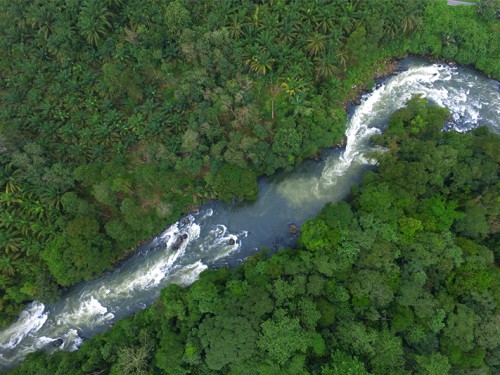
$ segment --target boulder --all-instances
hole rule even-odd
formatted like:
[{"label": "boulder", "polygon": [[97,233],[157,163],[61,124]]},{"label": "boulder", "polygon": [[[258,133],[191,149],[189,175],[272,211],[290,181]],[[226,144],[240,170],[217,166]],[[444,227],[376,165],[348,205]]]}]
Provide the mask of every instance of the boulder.
[{"label": "boulder", "polygon": [[300,230],[300,228],[296,225],[292,223],[290,224],[289,225],[289,233],[293,235],[298,234]]},{"label": "boulder", "polygon": [[347,142],[347,138],[344,136],[336,146],[336,147],[340,148],[344,148],[345,147]]},{"label": "boulder", "polygon": [[235,243],[235,241],[232,237],[230,240],[229,238],[229,242],[228,240],[229,245],[234,245]]},{"label": "boulder", "polygon": [[173,243],[173,248],[175,249],[179,249],[179,248],[183,242],[184,241],[184,237],[182,236],[178,236],[174,244]]},{"label": "boulder", "polygon": [[60,338],[55,340],[52,342],[52,344],[55,348],[56,347],[60,347],[64,343],[63,339]]}]

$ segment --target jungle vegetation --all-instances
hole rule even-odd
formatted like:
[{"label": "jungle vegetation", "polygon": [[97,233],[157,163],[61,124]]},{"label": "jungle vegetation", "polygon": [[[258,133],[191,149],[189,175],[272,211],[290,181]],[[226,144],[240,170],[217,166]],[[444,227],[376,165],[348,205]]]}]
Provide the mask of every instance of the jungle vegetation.
[{"label": "jungle vegetation", "polygon": [[[94,277],[128,255],[137,243],[155,234],[193,208],[210,199],[253,199],[257,192],[256,176],[273,174],[277,169],[288,168],[341,141],[346,119],[345,106],[361,89],[373,86],[373,77],[384,74],[389,60],[412,53],[473,65],[492,77],[500,78],[499,31],[495,2],[482,1],[479,7],[447,7],[445,1],[405,0],[274,0],[263,1],[223,0],[52,0],[0,0],[0,208],[0,326],[6,326],[29,300],[51,301],[57,298],[62,288]],[[329,343],[316,336],[299,344],[299,353],[307,352],[309,343]],[[265,327],[268,336],[282,324],[279,315]],[[304,327],[297,317],[289,317],[294,336]],[[486,237],[490,232],[482,221],[478,232]],[[442,194],[432,198],[446,206],[446,196]],[[214,319],[204,327],[221,324]],[[477,206],[470,206],[474,212],[484,212]],[[368,353],[354,350],[362,359]],[[269,353],[276,349],[260,344]],[[285,356],[276,364],[286,366]]]},{"label": "jungle vegetation", "polygon": [[317,216],[304,224],[297,249],[282,249],[272,257],[263,250],[235,269],[206,270],[188,289],[173,284],[162,291],[160,301],[131,317],[118,321],[111,330],[86,341],[77,352],[57,352],[50,356],[40,353],[31,354],[13,374],[217,374],[343,374],[493,374],[499,372],[500,338],[500,272],[495,262],[500,248],[498,219],[500,210],[498,165],[500,161],[500,136],[482,127],[468,133],[442,132],[441,128],[449,113],[447,109],[429,105],[424,98],[416,97],[392,116],[387,131],[373,140],[389,151],[372,155],[380,161],[377,170],[366,174],[347,201],[327,204]]}]

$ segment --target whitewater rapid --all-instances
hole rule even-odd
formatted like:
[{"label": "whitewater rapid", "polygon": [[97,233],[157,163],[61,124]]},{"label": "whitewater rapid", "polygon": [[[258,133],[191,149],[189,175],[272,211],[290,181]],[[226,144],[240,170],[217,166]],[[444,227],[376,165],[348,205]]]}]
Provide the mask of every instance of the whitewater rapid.
[{"label": "whitewater rapid", "polygon": [[349,169],[361,169],[375,162],[364,156],[374,150],[370,145],[370,138],[382,131],[391,113],[404,106],[407,101],[417,94],[429,99],[430,103],[446,107],[451,110],[451,116],[445,130],[466,131],[478,126],[488,126],[492,131],[500,132],[500,103],[499,82],[486,79],[472,70],[444,64],[428,64],[420,62],[416,65],[410,65],[407,70],[386,80],[373,91],[362,96],[361,102],[349,118],[345,134],[346,146],[340,155],[330,155],[320,176],[306,180],[292,178],[281,183],[280,189],[296,208],[330,194],[330,190],[338,184],[338,180],[344,176]]},{"label": "whitewater rapid", "polygon": [[452,114],[446,128],[464,131],[480,125],[485,125],[495,132],[499,132],[500,103],[499,84],[465,68],[412,60],[406,63],[408,70],[387,79],[370,93],[363,95],[361,104],[349,116],[346,132],[346,145],[344,150],[333,149],[326,152],[322,162],[306,161],[291,173],[278,175],[261,181],[258,201],[252,204],[232,205],[213,203],[173,224],[116,269],[94,280],[73,287],[56,303],[48,305],[35,301],[28,305],[17,321],[0,333],[0,371],[20,363],[27,354],[39,350],[76,350],[86,338],[108,329],[113,322],[144,308],[158,298],[160,290],[169,284],[190,285],[207,267],[220,267],[225,264],[236,265],[261,248],[293,245],[295,237],[288,232],[287,227],[290,223],[300,224],[317,213],[326,202],[339,200],[346,196],[372,162],[364,155],[373,149],[369,141],[371,136],[382,131],[391,113],[403,106],[414,94],[421,94],[432,102],[449,108]]}]

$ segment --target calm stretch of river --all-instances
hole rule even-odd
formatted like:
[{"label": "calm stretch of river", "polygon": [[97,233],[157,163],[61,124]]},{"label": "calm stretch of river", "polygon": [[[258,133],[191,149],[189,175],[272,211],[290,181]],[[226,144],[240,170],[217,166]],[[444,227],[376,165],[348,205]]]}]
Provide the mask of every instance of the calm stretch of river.
[{"label": "calm stretch of river", "polygon": [[[54,340],[63,339],[62,350],[76,350],[84,337],[90,337],[107,329],[111,323],[145,307],[157,298],[161,289],[171,283],[187,285],[193,282],[204,269],[228,264],[234,267],[260,248],[292,245],[294,241],[288,230],[288,223],[300,224],[316,214],[326,202],[340,200],[348,194],[352,185],[359,182],[364,171],[371,166],[362,154],[370,150],[370,136],[379,132],[391,113],[403,106],[412,95],[420,93],[435,103],[450,108],[453,117],[447,127],[462,131],[484,124],[499,133],[500,102],[499,83],[488,79],[467,68],[425,63],[420,60],[408,59],[403,64],[408,70],[387,79],[372,92],[363,97],[362,104],[352,110],[346,129],[347,143],[345,150],[327,150],[320,161],[306,161],[290,173],[283,173],[261,180],[259,198],[255,203],[234,206],[220,203],[210,204],[170,227],[112,272],[107,273],[95,280],[73,287],[56,303],[49,305],[36,302],[29,304],[16,322],[0,333],[0,372],[21,362],[25,355],[36,350],[56,350],[53,345]],[[180,234],[188,236],[177,250],[173,245]]]}]

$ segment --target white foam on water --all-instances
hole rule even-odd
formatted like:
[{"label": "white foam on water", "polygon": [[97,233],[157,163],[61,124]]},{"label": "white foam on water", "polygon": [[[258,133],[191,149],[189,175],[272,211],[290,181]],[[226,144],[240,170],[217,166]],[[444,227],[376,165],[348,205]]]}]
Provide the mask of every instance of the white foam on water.
[{"label": "white foam on water", "polygon": [[[54,317],[50,317],[43,304],[34,301],[21,313],[17,322],[0,332],[0,364],[8,366],[19,363],[26,354],[48,346],[57,339],[63,339],[62,350],[76,350],[83,342],[77,331],[109,324],[122,303],[140,295],[141,291],[156,288],[168,281],[187,286],[195,281],[210,263],[237,252],[248,233],[244,231],[236,234],[230,233],[224,225],[215,225],[203,241],[199,241],[201,228],[195,221],[201,222],[214,214],[212,208],[193,214],[170,226],[152,242],[163,250],[151,252],[137,268],[126,273],[116,272],[110,276],[89,284],[90,289],[78,296],[69,294],[66,306]],[[372,123],[384,124],[392,112],[401,107],[415,94],[421,94],[437,104],[448,107],[452,113],[453,127],[462,131],[486,122],[499,131],[500,97],[497,83],[480,78],[471,73],[458,72],[457,68],[444,65],[423,65],[412,67],[407,71],[389,79],[377,89],[363,97],[361,105],[357,107],[349,120],[346,132],[347,144],[342,156],[327,158],[321,177],[289,177],[277,186],[278,191],[289,201],[290,205],[299,207],[311,200],[327,197],[331,200],[332,191],[342,190],[340,176],[345,176],[353,165],[361,166],[374,161],[363,156],[369,149],[368,142],[370,137],[379,131]],[[176,250],[174,245],[179,235],[188,235]],[[231,239],[236,242],[232,245],[228,244]],[[481,119],[482,114],[489,119]],[[237,259],[240,264],[244,259]]]},{"label": "white foam on water", "polygon": [[[248,233],[247,231],[243,231],[236,235],[228,232],[228,230],[226,226],[222,224],[218,224],[212,228],[204,239],[204,243],[200,244],[199,248],[201,253],[206,254],[209,261],[213,262],[225,257],[237,251],[241,248],[241,238],[247,237]],[[235,243],[230,244],[231,240]]]},{"label": "white foam on water", "polygon": [[113,313],[109,312],[107,308],[100,303],[98,299],[86,292],[81,295],[76,306],[72,307],[67,306],[67,308],[57,318],[56,325],[61,326],[61,325],[73,327],[88,327],[92,328],[103,324],[112,320],[114,317]]},{"label": "white foam on water", "polygon": [[110,289],[103,285],[99,289],[99,291],[97,295],[98,298],[105,298],[111,293],[111,289]]},{"label": "white foam on water", "polygon": [[198,279],[200,274],[206,269],[208,268],[206,264],[202,263],[199,259],[199,261],[184,267],[175,272],[172,276],[172,282],[182,286],[186,286],[191,284]]},{"label": "white foam on water", "polygon": [[74,351],[78,349],[83,342],[83,340],[79,335],[76,329],[69,329],[67,333],[62,337],[63,341],[62,349],[70,351]]},{"label": "white foam on water", "polygon": [[27,336],[36,333],[45,323],[48,317],[48,312],[44,312],[46,306],[40,302],[34,301],[27,306],[25,310],[20,313],[18,320],[6,329],[0,332],[0,349],[13,349]]},{"label": "white foam on water", "polygon": [[[442,87],[440,82],[447,82],[454,79],[457,68],[438,64],[431,65],[412,67],[392,78],[371,93],[364,96],[361,104],[356,109],[349,121],[346,132],[346,147],[339,159],[334,158],[328,159],[319,184],[335,185],[338,177],[343,176],[352,163],[367,164],[374,163],[369,159],[363,157],[364,153],[373,149],[366,150],[366,144],[371,136],[380,132],[380,130],[369,125],[374,120],[386,119],[392,113],[405,105],[405,103],[415,95],[420,94],[439,105],[449,108],[455,121],[461,120],[461,130],[467,130],[477,125],[481,119],[480,112],[482,105],[481,99],[472,100],[468,97],[470,92],[469,81],[463,83],[461,87]],[[491,95],[496,97],[497,103],[500,103],[500,98],[493,90]],[[320,191],[320,186],[314,191]]]},{"label": "white foam on water", "polygon": [[[364,95],[360,104],[350,117],[346,129],[346,146],[340,157],[332,155],[326,159],[324,169],[320,178],[305,178],[299,177],[285,179],[276,188],[292,207],[300,207],[308,202],[323,198],[332,194],[332,186],[336,186],[341,178],[345,178],[346,172],[355,164],[360,166],[374,164],[375,160],[364,157],[367,152],[374,150],[368,146],[370,138],[382,130],[370,124],[374,123],[379,126],[387,121],[389,117],[393,112],[402,107],[416,94],[420,94],[438,105],[448,107],[452,114],[453,123],[451,128],[461,131],[468,130],[481,124],[482,120],[480,112],[485,102],[495,103],[495,108],[490,109],[493,113],[500,114],[500,93],[492,85],[492,81],[480,80],[477,76],[464,72],[458,72],[456,67],[439,64],[427,65],[411,66],[408,70],[389,79],[383,84],[372,92]],[[484,88],[481,96],[476,94],[472,100],[469,95],[471,88],[476,90]],[[460,126],[455,125],[459,122]]]},{"label": "white foam on water", "polygon": [[16,360],[21,360],[28,354],[35,351],[39,350],[52,344],[56,340],[53,338],[42,336],[35,339],[37,340],[30,340],[30,344],[26,345],[19,350],[18,350],[10,357],[8,362],[5,362],[5,364],[12,362]]},{"label": "white foam on water", "polygon": [[211,217],[212,216],[214,212],[213,209],[210,208],[206,210],[203,216],[201,216],[199,220],[201,221],[208,217]]},{"label": "white foam on water", "polygon": [[[83,343],[83,339],[79,335],[77,329],[69,329],[66,333],[53,337],[42,336],[38,338],[35,349],[38,349],[52,346],[51,350],[48,352],[52,352],[56,350],[63,350],[74,351],[78,349],[81,345]],[[53,344],[57,339],[62,339],[62,344],[59,346],[53,346]]]},{"label": "white foam on water", "polygon": [[49,337],[45,336],[42,336],[37,339],[36,344],[37,347],[41,348],[52,343],[57,339]]},{"label": "white foam on water", "polygon": [[162,240],[167,243],[175,234],[179,232],[179,222],[177,222],[167,227],[167,228],[164,232],[157,237],[157,238]]},{"label": "white foam on water", "polygon": [[[201,230],[200,226],[194,222],[194,218],[191,218],[190,223],[184,227],[182,231],[179,230],[178,223],[174,224],[162,234],[167,249],[163,250],[165,255],[143,266],[127,276],[125,283],[114,287],[113,298],[123,298],[123,296],[132,296],[139,291],[153,288],[158,286],[162,281],[167,276],[177,260],[183,256],[190,242],[199,238]],[[187,235],[187,238],[183,240],[178,249],[174,249],[174,245],[178,238],[178,236]]]}]

